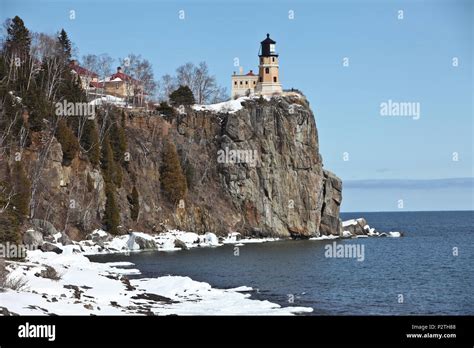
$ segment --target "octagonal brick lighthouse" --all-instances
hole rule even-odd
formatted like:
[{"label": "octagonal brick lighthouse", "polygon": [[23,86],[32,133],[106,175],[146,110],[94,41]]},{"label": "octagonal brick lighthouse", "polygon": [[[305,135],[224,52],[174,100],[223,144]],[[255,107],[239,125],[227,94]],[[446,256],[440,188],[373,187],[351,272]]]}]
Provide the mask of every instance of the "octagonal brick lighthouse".
[{"label": "octagonal brick lighthouse", "polygon": [[251,69],[245,76],[242,69],[240,70],[239,75],[233,74],[232,77],[232,98],[237,98],[242,96],[259,95],[269,95],[269,96],[282,93],[282,88],[279,77],[279,57],[276,51],[276,42],[270,38],[270,34],[267,34],[266,39],[260,42],[259,63],[259,72],[256,76]]}]

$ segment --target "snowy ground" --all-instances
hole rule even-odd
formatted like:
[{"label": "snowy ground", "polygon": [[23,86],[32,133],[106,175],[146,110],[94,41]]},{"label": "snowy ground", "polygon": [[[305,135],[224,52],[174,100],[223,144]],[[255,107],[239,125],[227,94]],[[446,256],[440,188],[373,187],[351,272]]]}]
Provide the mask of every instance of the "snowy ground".
[{"label": "snowy ground", "polygon": [[[136,242],[136,236],[155,241],[159,250],[180,250],[174,247],[174,240],[178,237],[188,248],[200,246],[205,247],[222,245],[214,234],[198,235],[194,233],[175,231],[171,231],[161,235],[153,236],[139,233],[118,237],[104,243],[102,248],[96,245],[87,245],[90,241],[64,246],[57,244],[63,251],[59,255],[53,252],[29,251],[26,262],[10,262],[7,267],[11,271],[9,278],[27,280],[27,287],[18,291],[8,290],[0,293],[0,307],[4,307],[11,313],[26,315],[166,315],[174,314],[183,315],[289,315],[313,311],[310,307],[283,307],[272,302],[250,299],[252,288],[244,286],[233,289],[217,289],[204,282],[194,281],[188,277],[172,276],[128,280],[126,275],[141,273],[130,263],[124,262],[104,264],[92,262],[84,255],[99,252],[119,252],[138,250],[139,246]],[[61,277],[58,281],[41,276],[47,266],[53,267]],[[237,239],[237,234],[224,241],[229,243]],[[108,236],[104,231],[95,231],[96,235]],[[245,239],[241,242],[250,242]]]},{"label": "snowy ground", "polygon": [[[23,315],[167,315],[173,314],[184,315],[285,315],[312,312],[313,308],[303,307],[285,307],[266,301],[251,299],[252,288],[245,286],[233,289],[213,289],[208,283],[195,281],[188,277],[172,276],[128,280],[127,275],[141,274],[132,263],[122,262],[105,264],[92,262],[85,255],[108,253],[134,252],[146,249],[152,249],[164,251],[174,251],[199,247],[216,247],[226,244],[241,246],[251,243],[260,243],[278,240],[273,238],[252,239],[243,237],[238,233],[232,233],[220,240],[214,233],[199,234],[174,230],[156,235],[134,232],[127,235],[114,237],[101,230],[96,230],[85,240],[67,245],[59,244],[60,233],[54,236],[56,243],[51,243],[63,251],[61,253],[43,252],[39,250],[29,251],[25,262],[7,262],[7,268],[10,272],[9,278],[16,280],[20,279],[27,282],[25,287],[17,291],[11,290],[0,292],[0,315],[4,307],[8,312]],[[49,278],[44,274],[48,266],[54,268],[60,278],[55,280]],[[380,232],[376,232],[367,225],[364,228],[369,236],[380,236]],[[309,240],[323,240],[340,238],[337,236],[313,237]],[[388,237],[400,237],[400,232],[388,232]],[[352,236],[347,230],[342,237],[366,237],[366,235]],[[343,223],[344,227],[354,224],[357,220],[350,220]]]}]

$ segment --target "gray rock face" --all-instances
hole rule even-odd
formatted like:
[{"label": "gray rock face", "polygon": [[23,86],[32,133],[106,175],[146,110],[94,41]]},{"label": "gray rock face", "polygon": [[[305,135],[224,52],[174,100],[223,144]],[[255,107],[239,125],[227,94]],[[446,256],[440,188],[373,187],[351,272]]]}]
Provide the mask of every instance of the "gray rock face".
[{"label": "gray rock face", "polygon": [[324,170],[324,192],[323,190],[324,200],[322,210],[322,216],[320,230],[321,235],[342,235],[342,223],[339,217],[340,207],[342,200],[342,181],[331,172]]},{"label": "gray rock face", "polygon": [[42,245],[43,243],[43,235],[41,232],[34,230],[29,230],[24,233],[23,238],[23,242],[25,245],[38,247]]},{"label": "gray rock face", "polygon": [[[270,101],[263,99],[244,100],[242,109],[232,113],[224,109],[218,112],[186,108],[186,112],[170,119],[135,114],[127,118],[125,128],[131,161],[123,172],[123,183],[115,192],[123,234],[128,231],[159,232],[166,228],[205,233],[209,231],[221,236],[233,232],[240,232],[243,236],[308,238],[314,236],[342,233],[339,215],[342,187],[340,180],[333,174],[324,170],[319,152],[318,135],[314,116],[305,98],[296,96],[274,97]],[[45,169],[38,186],[42,188],[38,193],[38,205],[34,217],[38,219],[50,219],[55,226],[61,226],[73,240],[81,239],[96,226],[102,226],[105,206],[104,183],[101,171],[94,169],[86,157],[75,158],[69,167],[61,167],[59,150],[45,162]],[[188,184],[188,192],[184,207],[179,207],[164,196],[160,182],[163,142],[166,137],[175,143],[181,160],[193,174]],[[140,213],[138,221],[132,221],[128,199],[134,185],[140,194]],[[85,188],[82,195],[75,195],[77,209],[69,209],[65,203],[77,188]],[[103,245],[110,236],[90,235],[86,237],[95,244]],[[38,159],[38,153],[32,152],[31,163]],[[139,242],[146,246],[147,241]]]},{"label": "gray rock face", "polygon": [[259,236],[272,236],[304,238],[320,234],[340,234],[339,207],[341,200],[341,181],[333,174],[328,172],[324,173],[319,152],[318,137],[314,117],[304,99],[287,97],[274,99],[270,101],[253,100],[245,102],[244,108],[236,113],[228,115],[224,118],[219,148],[223,152],[234,151],[241,154],[252,154],[255,158],[254,163],[247,161],[242,162],[232,160],[219,164],[219,171],[224,190],[230,194],[233,204],[241,210],[242,225],[251,235],[257,230]]}]

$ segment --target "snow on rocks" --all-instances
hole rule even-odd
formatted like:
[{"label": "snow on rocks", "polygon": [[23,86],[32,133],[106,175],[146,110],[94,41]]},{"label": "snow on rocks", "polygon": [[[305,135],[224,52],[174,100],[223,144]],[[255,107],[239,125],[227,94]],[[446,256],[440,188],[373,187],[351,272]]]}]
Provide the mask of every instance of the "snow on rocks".
[{"label": "snow on rocks", "polygon": [[[265,315],[284,315],[311,312],[313,308],[303,307],[283,307],[271,302],[252,299],[249,293],[253,289],[249,287],[240,287],[228,290],[212,288],[208,283],[195,281],[188,277],[170,276],[129,280],[125,275],[140,274],[138,270],[129,267],[134,265],[129,262],[97,263],[91,261],[81,253],[77,253],[78,245],[63,246],[63,252],[59,255],[51,252],[29,251],[25,262],[8,261],[9,277],[25,279],[28,286],[20,290],[7,289],[0,293],[0,306],[8,309],[2,313],[25,315],[168,315],[174,314],[183,315],[250,315],[254,314]],[[52,267],[59,276],[54,280],[42,275],[47,267]]]},{"label": "snow on rocks", "polygon": [[343,227],[342,238],[353,238],[376,237],[391,237],[395,238],[403,236],[403,232],[379,232],[369,226],[364,218],[359,218],[357,219],[353,219],[342,222]]},{"label": "snow on rocks", "polygon": [[279,238],[273,238],[269,237],[265,238],[253,238],[245,237],[244,239],[240,233],[236,232],[233,232],[228,234],[228,236],[222,239],[222,243],[225,244],[234,244],[237,246],[241,246],[246,244],[270,242],[279,240]]},{"label": "snow on rocks", "polygon": [[242,104],[240,104],[244,101],[250,99],[247,97],[242,97],[237,99],[219,103],[207,105],[201,105],[197,104],[192,106],[193,109],[197,111],[209,111],[219,113],[234,113],[238,111],[243,108]]}]

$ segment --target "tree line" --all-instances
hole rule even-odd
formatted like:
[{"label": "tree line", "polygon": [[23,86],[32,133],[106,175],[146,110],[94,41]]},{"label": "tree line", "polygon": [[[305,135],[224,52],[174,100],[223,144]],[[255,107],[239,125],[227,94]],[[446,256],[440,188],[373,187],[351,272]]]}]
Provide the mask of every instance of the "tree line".
[{"label": "tree line", "polygon": [[[6,22],[6,36],[0,49],[0,243],[7,241],[18,242],[21,235],[21,228],[25,221],[37,217],[41,191],[49,189],[41,186],[41,176],[54,141],[58,140],[63,153],[62,166],[70,166],[79,153],[85,154],[92,165],[101,171],[105,182],[106,205],[103,220],[104,227],[111,233],[119,233],[120,215],[117,198],[118,190],[122,187],[123,173],[130,170],[125,154],[128,147],[125,122],[125,112],[112,106],[104,106],[96,110],[97,117],[91,119],[83,115],[69,117],[56,113],[54,106],[57,102],[87,103],[87,97],[82,87],[80,78],[70,72],[75,48],[64,28],[55,36],[31,33],[20,17],[16,16]],[[166,197],[174,204],[185,199],[192,176],[192,168],[182,163],[175,146],[169,139],[164,139],[161,169],[161,185]],[[204,81],[208,73],[204,65],[200,64],[199,79],[188,75],[195,72],[190,64],[174,79],[175,86],[185,81],[170,93],[172,106],[194,104],[194,94],[201,101],[217,96],[195,81]],[[125,71],[139,79],[150,80],[147,88],[156,88],[150,63],[139,56],[129,55],[130,61]],[[140,217],[139,191],[134,183],[128,195],[131,219],[135,221]],[[99,69],[98,63],[103,74],[109,73],[107,64],[112,64],[105,54],[95,58],[89,55],[85,60],[91,70]],[[33,145],[38,148],[36,161],[24,161],[25,149]],[[77,221],[78,227],[85,227],[87,218],[86,214]],[[212,80],[205,85],[216,89]],[[92,190],[89,177],[87,189]]]}]

